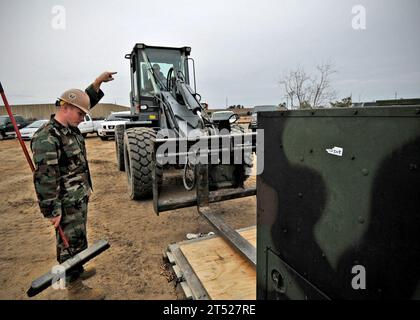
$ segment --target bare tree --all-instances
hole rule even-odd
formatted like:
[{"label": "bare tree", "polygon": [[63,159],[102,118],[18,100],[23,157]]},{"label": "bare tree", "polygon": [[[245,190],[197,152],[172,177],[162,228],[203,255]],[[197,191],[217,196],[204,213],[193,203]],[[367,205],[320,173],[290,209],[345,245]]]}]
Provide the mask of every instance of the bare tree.
[{"label": "bare tree", "polygon": [[336,98],[336,94],[335,90],[331,87],[331,76],[336,72],[333,67],[331,63],[322,64],[317,66],[318,76],[312,79],[311,94],[311,104],[313,108],[317,108],[323,105],[325,105],[331,101]]},{"label": "bare tree", "polygon": [[279,83],[283,86],[287,96],[290,98],[292,107],[295,99],[297,100],[301,109],[308,108],[317,108],[327,103],[335,98],[335,92],[331,86],[331,76],[336,72],[331,63],[327,63],[316,66],[318,73],[312,77],[308,75],[302,67],[299,67],[295,70],[291,70]]},{"label": "bare tree", "polygon": [[283,85],[287,95],[290,98],[292,107],[294,104],[294,99],[296,98],[300,106],[306,101],[309,94],[308,85],[310,78],[303,69],[300,67],[295,70],[290,71],[284,78],[281,82],[279,83]]}]

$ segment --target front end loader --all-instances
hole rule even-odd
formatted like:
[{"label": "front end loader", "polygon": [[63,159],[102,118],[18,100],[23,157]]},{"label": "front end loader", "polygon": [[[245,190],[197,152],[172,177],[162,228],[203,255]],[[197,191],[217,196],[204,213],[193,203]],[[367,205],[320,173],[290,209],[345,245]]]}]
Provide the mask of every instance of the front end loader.
[{"label": "front end loader", "polygon": [[[255,265],[256,261],[255,249],[235,231],[225,224],[210,209],[210,203],[256,195],[256,188],[244,188],[244,182],[251,173],[253,162],[253,156],[256,146],[256,133],[246,133],[244,128],[236,123],[239,117],[235,114],[230,115],[215,124],[210,118],[200,101],[202,97],[196,92],[195,69],[194,60],[190,58],[191,47],[159,47],[136,44],[131,53],[124,57],[130,61],[131,87],[130,97],[131,107],[131,121],[116,127],[115,138],[118,169],[126,172],[130,199],[139,200],[153,197],[155,213],[192,206],[197,206],[199,212],[236,248]],[[169,169],[178,170],[183,180],[179,187],[185,189],[186,195],[163,200],[160,193],[164,172]],[[194,90],[190,84],[191,78],[193,83]]]}]

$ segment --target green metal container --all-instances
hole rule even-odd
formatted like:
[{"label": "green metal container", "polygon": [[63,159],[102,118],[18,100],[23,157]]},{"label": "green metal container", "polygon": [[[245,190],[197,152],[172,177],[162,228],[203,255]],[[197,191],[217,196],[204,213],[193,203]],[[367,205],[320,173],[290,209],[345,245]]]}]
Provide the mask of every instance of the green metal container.
[{"label": "green metal container", "polygon": [[259,128],[264,130],[264,171],[257,179],[257,299],[383,299],[396,298],[401,299],[420,298],[420,107],[375,107],[336,109],[302,110],[259,113]]}]

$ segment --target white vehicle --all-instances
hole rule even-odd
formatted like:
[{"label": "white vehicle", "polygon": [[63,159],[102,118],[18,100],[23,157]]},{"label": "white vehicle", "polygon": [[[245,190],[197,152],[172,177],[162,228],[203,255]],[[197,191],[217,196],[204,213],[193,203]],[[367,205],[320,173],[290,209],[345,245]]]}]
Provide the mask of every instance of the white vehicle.
[{"label": "white vehicle", "polygon": [[88,133],[98,133],[98,130],[101,126],[104,120],[93,120],[89,114],[86,114],[83,122],[81,122],[78,126],[79,129],[84,137],[86,137]]},{"label": "white vehicle", "polygon": [[33,122],[27,126],[19,130],[23,140],[31,140],[34,134],[40,127],[49,122],[49,120],[38,120]]},{"label": "white vehicle", "polygon": [[122,111],[120,112],[112,112],[104,121],[98,131],[98,134],[102,141],[103,140],[107,140],[110,138],[115,138],[115,126],[126,123],[128,120],[129,122],[130,111]]},{"label": "white vehicle", "polygon": [[217,123],[221,121],[227,120],[235,113],[232,111],[216,111],[212,113],[211,118],[212,121]]},{"label": "white vehicle", "polygon": [[253,131],[254,132],[257,130],[258,126],[257,120],[257,116],[258,112],[273,111],[282,110],[283,108],[278,107],[280,106],[272,105],[261,105],[257,106],[254,106],[251,116],[251,120],[248,129]]}]

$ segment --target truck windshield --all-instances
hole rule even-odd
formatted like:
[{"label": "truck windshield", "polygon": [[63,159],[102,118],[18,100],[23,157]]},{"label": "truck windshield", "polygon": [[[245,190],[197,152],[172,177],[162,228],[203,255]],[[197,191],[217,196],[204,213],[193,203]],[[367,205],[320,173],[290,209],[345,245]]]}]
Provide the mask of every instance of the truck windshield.
[{"label": "truck windshield", "polygon": [[140,61],[140,70],[142,71],[141,84],[141,89],[142,95],[149,96],[153,94],[153,88],[151,78],[153,72],[157,84],[160,90],[165,90],[169,70],[173,67],[173,74],[180,72],[185,76],[187,76],[185,70],[183,57],[179,50],[171,49],[161,49],[147,48],[144,50],[149,61],[144,61],[143,56],[140,56],[139,63]]},{"label": "truck windshield", "polygon": [[224,120],[228,118],[233,114],[235,113],[231,111],[227,111],[225,112],[214,112],[212,115],[212,120]]},{"label": "truck windshield", "polygon": [[42,126],[44,124],[50,121],[48,120],[40,120],[36,121],[27,126],[27,128],[38,128]]},{"label": "truck windshield", "polygon": [[4,125],[4,124],[8,123],[9,118],[7,117],[0,117],[0,124]]}]

